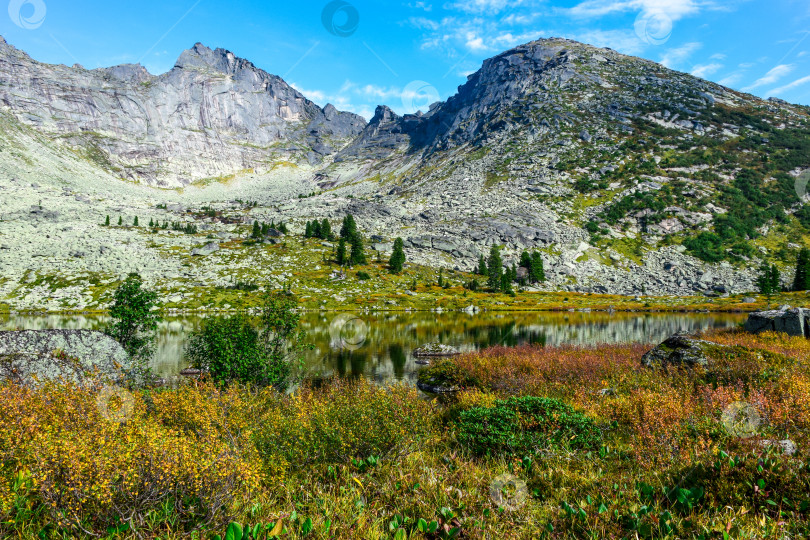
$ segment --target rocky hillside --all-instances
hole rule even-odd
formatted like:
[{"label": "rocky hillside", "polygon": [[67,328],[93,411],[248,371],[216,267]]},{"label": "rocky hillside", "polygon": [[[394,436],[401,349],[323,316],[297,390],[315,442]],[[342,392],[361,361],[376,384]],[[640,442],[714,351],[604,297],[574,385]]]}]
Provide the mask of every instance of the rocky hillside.
[{"label": "rocky hillside", "polygon": [[[434,233],[472,239],[478,252],[495,242],[513,249],[545,247],[553,266],[571,277],[570,282],[586,289],[618,291],[666,290],[678,294],[709,289],[752,289],[754,268],[763,257],[788,265],[798,245],[805,243],[810,225],[810,209],[799,200],[810,177],[810,109],[776,100],[765,101],[644,60],[566,40],[539,40],[490,58],[448,101],[433,105],[427,113],[400,117],[382,106],[360,136],[338,155],[330,169],[339,173],[343,162],[365,162],[361,175],[375,174],[385,184],[386,194],[420,204],[415,221]],[[412,245],[430,245],[432,241],[413,237]]]},{"label": "rocky hillside", "polygon": [[[198,45],[183,53],[172,71],[156,77],[133,65],[92,71],[40,64],[4,42],[0,44],[0,124],[0,198],[4,197],[0,219],[15,226],[0,233],[0,244],[27,257],[6,263],[0,293],[34,301],[26,284],[40,283],[46,266],[61,265],[80,277],[70,283],[78,292],[84,269],[103,274],[107,284],[129,270],[198,283],[229,283],[234,260],[215,254],[203,265],[189,264],[190,250],[213,239],[245,237],[253,220],[285,220],[297,234],[311,218],[338,220],[351,211],[377,251],[389,252],[393,238],[403,236],[409,261],[468,271],[492,245],[502,246],[507,265],[514,263],[523,249],[541,251],[549,280],[544,289],[641,295],[743,292],[753,290],[756,271],[763,259],[781,266],[787,284],[798,246],[810,244],[810,208],[802,199],[810,172],[810,109],[774,100],[761,100],[639,58],[562,39],[531,42],[490,59],[452,97],[422,113],[401,117],[382,105],[368,124],[357,116],[314,105],[278,78],[227,52]],[[106,214],[198,223],[200,237],[97,227]],[[41,247],[29,239],[53,229],[53,237],[68,240]],[[243,264],[267,279],[273,273],[252,257]],[[152,190],[144,184],[189,185],[181,191]],[[146,180],[137,187],[120,179]]]},{"label": "rocky hillside", "polygon": [[141,65],[126,65],[94,70],[39,63],[0,38],[0,102],[21,121],[65,142],[117,177],[162,186],[180,186],[205,179],[230,175],[247,170],[266,171],[284,162],[305,162],[316,164],[339,150],[365,127],[365,120],[355,114],[338,112],[331,104],[322,109],[307,99],[280,78],[262,71],[249,62],[223,49],[212,50],[199,43],[181,54],[172,70],[160,76],[151,75]]}]

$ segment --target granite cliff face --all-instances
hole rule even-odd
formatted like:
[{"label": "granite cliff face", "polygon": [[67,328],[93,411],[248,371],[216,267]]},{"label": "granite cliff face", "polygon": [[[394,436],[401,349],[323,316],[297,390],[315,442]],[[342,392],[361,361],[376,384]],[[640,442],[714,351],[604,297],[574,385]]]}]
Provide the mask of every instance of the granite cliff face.
[{"label": "granite cliff face", "polygon": [[365,127],[365,120],[355,114],[338,112],[331,104],[322,110],[278,77],[262,71],[249,62],[223,49],[212,50],[199,43],[181,54],[172,70],[160,76],[149,74],[141,65],[125,65],[95,70],[38,63],[0,38],[0,103],[22,122],[69,144],[116,177],[163,186],[182,186],[201,179],[230,175],[245,170],[266,171],[281,162],[318,164],[339,150]]}]

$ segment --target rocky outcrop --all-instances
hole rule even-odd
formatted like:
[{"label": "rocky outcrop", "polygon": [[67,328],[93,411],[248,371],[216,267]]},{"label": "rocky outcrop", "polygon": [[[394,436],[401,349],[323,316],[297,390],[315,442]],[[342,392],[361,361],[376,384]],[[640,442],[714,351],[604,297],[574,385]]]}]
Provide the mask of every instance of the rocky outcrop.
[{"label": "rocky outcrop", "polygon": [[191,253],[192,256],[207,256],[219,251],[220,248],[218,242],[210,242],[202,247],[193,249]]},{"label": "rocky outcrop", "polygon": [[128,355],[117,341],[100,332],[87,330],[0,331],[0,380],[12,381],[21,384],[26,384],[61,379],[81,383],[91,379],[99,378],[109,380],[117,380],[130,366]]},{"label": "rocky outcrop", "polygon": [[447,357],[459,355],[460,351],[454,347],[445,344],[437,343],[429,343],[417,348],[413,350],[413,355],[417,357]]},{"label": "rocky outcrop", "polygon": [[161,185],[179,186],[200,179],[230,175],[250,168],[260,172],[276,161],[319,163],[353,139],[365,127],[366,121],[355,114],[339,112],[331,104],[322,109],[278,77],[262,70],[224,49],[211,49],[199,43],[182,53],[169,73],[155,76],[139,65],[126,65],[94,70],[38,63],[0,38],[0,104],[9,107],[18,120],[59,138],[82,150],[86,157],[119,177]]},{"label": "rocky outcrop", "polygon": [[791,336],[800,336],[810,338],[810,310],[801,308],[778,310],[750,313],[748,319],[745,324],[745,330],[750,333],[756,334],[764,332],[770,332],[785,333]]},{"label": "rocky outcrop", "polygon": [[641,362],[644,367],[651,368],[660,367],[664,368],[671,367],[683,367],[688,368],[699,367],[709,367],[713,353],[724,346],[703,340],[696,339],[688,334],[684,333],[677,333],[666,340],[643,356]]}]

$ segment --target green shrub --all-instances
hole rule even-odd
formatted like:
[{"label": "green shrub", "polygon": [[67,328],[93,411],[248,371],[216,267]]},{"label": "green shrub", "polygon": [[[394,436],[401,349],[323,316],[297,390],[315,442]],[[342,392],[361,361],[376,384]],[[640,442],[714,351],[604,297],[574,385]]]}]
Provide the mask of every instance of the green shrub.
[{"label": "green shrub", "polygon": [[283,388],[288,384],[293,362],[301,360],[302,352],[313,347],[304,343],[306,334],[298,329],[300,316],[296,312],[297,300],[294,296],[279,292],[265,294],[262,310],[257,325],[246,315],[240,314],[227,318],[216,318],[205,321],[200,329],[190,334],[186,348],[186,356],[196,368],[208,371],[215,382],[223,384],[236,382]]},{"label": "green shrub", "polygon": [[601,441],[601,433],[590,419],[555,398],[530,397],[515,397],[496,401],[493,408],[474,407],[460,413],[456,424],[459,443],[476,454],[531,453],[543,448],[556,446],[577,449],[598,447]]},{"label": "green shrub", "polygon": [[398,450],[414,449],[425,442],[434,431],[435,417],[432,405],[419,397],[415,389],[402,385],[382,388],[363,379],[355,382],[334,381],[319,389],[304,388],[280,403],[278,408],[265,416],[262,427],[255,437],[256,447],[265,461],[272,463],[280,458],[294,468],[299,468],[315,463],[350,463],[354,460],[388,456]]},{"label": "green shrub", "polygon": [[273,369],[269,366],[259,339],[259,331],[245,314],[238,314],[231,317],[212,318],[204,321],[200,329],[191,333],[186,346],[186,356],[196,368],[208,371],[213,379],[218,382],[241,382],[245,383],[273,379],[286,374],[283,370]]},{"label": "green shrub", "polygon": [[357,278],[362,281],[368,280],[371,279],[371,275],[364,271],[359,271],[357,274]]}]

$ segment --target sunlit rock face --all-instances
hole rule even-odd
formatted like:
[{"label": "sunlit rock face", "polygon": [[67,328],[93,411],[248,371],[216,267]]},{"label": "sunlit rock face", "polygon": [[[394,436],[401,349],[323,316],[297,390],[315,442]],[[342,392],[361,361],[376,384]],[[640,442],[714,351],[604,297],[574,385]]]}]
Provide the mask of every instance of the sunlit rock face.
[{"label": "sunlit rock face", "polygon": [[212,50],[199,43],[181,54],[172,70],[159,76],[149,74],[143,66],[130,64],[94,70],[38,63],[0,38],[0,102],[21,121],[73,145],[89,159],[121,178],[163,186],[181,186],[200,179],[229,175],[251,168],[260,173],[280,162],[318,164],[342,148],[363,129],[366,121],[357,115],[340,112],[330,105],[323,109],[307,99],[281,79],[222,49]]}]

